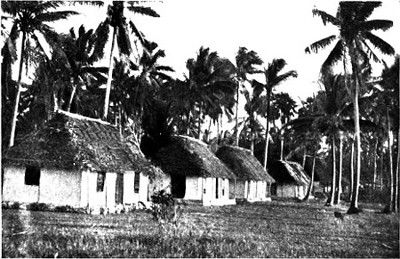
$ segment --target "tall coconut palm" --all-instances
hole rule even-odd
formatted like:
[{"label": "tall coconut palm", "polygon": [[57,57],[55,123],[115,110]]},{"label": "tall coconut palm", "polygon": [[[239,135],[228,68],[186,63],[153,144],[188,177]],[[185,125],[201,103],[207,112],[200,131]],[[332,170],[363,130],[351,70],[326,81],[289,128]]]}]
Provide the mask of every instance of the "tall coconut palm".
[{"label": "tall coconut palm", "polygon": [[[128,30],[128,24],[124,15],[124,1],[113,1],[112,5],[108,5],[107,17],[99,26],[98,34],[104,37],[104,41],[108,36],[110,27],[112,28],[111,37],[111,45],[109,63],[109,68],[106,89],[105,99],[103,113],[103,119],[107,119],[109,104],[111,87],[114,53],[115,44],[117,44],[120,53],[129,56],[132,50],[131,47]],[[159,15],[152,9],[150,7],[138,6],[136,1],[129,1],[127,9],[134,13],[155,17],[159,17]],[[143,36],[132,21],[128,22],[131,27],[132,31],[141,41],[143,44]]]},{"label": "tall coconut palm", "polygon": [[[69,73],[71,77],[72,88],[69,100],[67,104],[67,111],[70,111],[77,89],[79,90],[83,85],[88,85],[89,80],[92,85],[95,81],[106,82],[106,77],[101,74],[108,72],[108,68],[104,67],[94,67],[93,63],[99,60],[103,55],[102,48],[94,48],[99,46],[95,43],[98,39],[96,34],[91,30],[86,30],[82,24],[79,29],[77,35],[72,27],[68,35],[62,35],[60,40],[61,48],[67,62],[65,62],[66,69]],[[103,47],[104,48],[105,41],[102,41]]]},{"label": "tall coconut palm", "polygon": [[359,106],[358,101],[360,90],[360,85],[363,86],[363,82],[359,76],[360,72],[359,61],[368,62],[371,56],[375,62],[380,60],[367,42],[371,43],[375,47],[379,49],[382,53],[392,55],[395,49],[386,42],[371,32],[375,30],[386,30],[393,26],[393,22],[388,20],[367,20],[375,9],[383,4],[377,1],[365,2],[345,1],[347,2],[340,2],[336,16],[331,15],[323,11],[316,9],[313,10],[313,15],[320,16],[325,26],[328,23],[336,26],[339,30],[339,35],[331,35],[312,44],[305,49],[308,53],[312,51],[316,53],[322,48],[326,47],[336,40],[335,46],[325,61],[322,66],[322,72],[327,70],[340,60],[343,60],[344,72],[347,76],[349,61],[352,71],[354,86],[347,86],[351,91],[353,96],[356,151],[356,173],[354,193],[350,205],[349,212],[358,212],[358,199],[361,165],[361,142],[360,137]]},{"label": "tall coconut palm", "polygon": [[249,51],[244,47],[240,47],[236,56],[236,78],[237,82],[236,91],[236,101],[235,124],[235,129],[236,137],[235,139],[237,147],[239,144],[239,134],[240,132],[238,128],[239,120],[238,114],[239,108],[239,104],[240,88],[244,86],[244,82],[248,80],[248,75],[249,75],[261,72],[255,67],[258,65],[262,65],[263,61],[261,59],[255,51]]},{"label": "tall coconut palm", "polygon": [[196,98],[198,123],[198,138],[201,139],[201,124],[205,115],[210,115],[217,106],[221,105],[221,99],[225,96],[234,95],[235,84],[233,76],[234,78],[235,67],[229,60],[219,57],[217,52],[210,52],[209,48],[205,48],[201,47],[196,58],[187,60],[187,67],[189,71],[189,88],[197,95],[190,95]]},{"label": "tall coconut palm", "polygon": [[[281,124],[282,126],[289,122],[290,118],[294,116],[296,112],[295,110],[296,106],[297,106],[295,101],[286,93],[279,93],[274,95],[274,101],[273,99],[274,104],[279,111],[280,113]],[[280,159],[283,160],[284,139],[283,132],[281,132],[281,142]]]},{"label": "tall coconut palm", "polygon": [[270,109],[271,97],[274,88],[291,77],[297,77],[297,72],[293,70],[283,73],[279,74],[286,65],[286,61],[283,59],[275,59],[270,63],[266,69],[265,67],[263,73],[265,77],[265,84],[260,83],[257,81],[254,83],[261,86],[265,89],[266,95],[266,113],[265,115],[266,119],[265,144],[264,161],[263,163],[265,170],[267,167],[268,148],[269,136]]},{"label": "tall coconut palm", "polygon": [[3,12],[12,16],[14,21],[13,22],[9,39],[9,43],[14,46],[18,37],[22,35],[21,45],[19,59],[19,66],[17,84],[18,87],[13,115],[9,145],[10,147],[14,145],[15,132],[17,119],[20,95],[21,95],[21,81],[23,65],[27,59],[26,55],[27,45],[37,45],[44,53],[44,49],[36,34],[41,34],[50,45],[53,45],[57,38],[57,35],[50,26],[45,23],[52,22],[66,18],[77,13],[73,11],[53,11],[62,4],[62,2],[44,1],[2,1],[1,6]]}]

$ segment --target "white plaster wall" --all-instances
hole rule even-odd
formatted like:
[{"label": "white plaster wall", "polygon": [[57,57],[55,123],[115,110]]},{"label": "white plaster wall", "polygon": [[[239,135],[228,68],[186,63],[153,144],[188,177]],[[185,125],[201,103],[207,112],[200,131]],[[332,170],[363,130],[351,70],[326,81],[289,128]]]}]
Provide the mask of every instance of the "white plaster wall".
[{"label": "white plaster wall", "polygon": [[[139,193],[134,193],[134,196],[135,204],[138,204],[139,201],[143,202],[147,207],[148,197],[148,192],[149,180],[148,176],[141,173],[140,172],[139,189]],[[130,188],[134,189],[134,185],[132,182],[132,187]]]},{"label": "white plaster wall", "polygon": [[89,204],[89,178],[90,172],[89,170],[85,170],[81,172],[81,181],[80,185],[81,189],[80,196],[80,207],[87,207]]},{"label": "white plaster wall", "polygon": [[123,194],[123,200],[125,204],[131,204],[135,203],[134,184],[134,172],[132,171],[127,171],[124,173],[123,180],[124,187]]},{"label": "white plaster wall", "polygon": [[105,189],[104,189],[106,197],[106,207],[110,209],[111,211],[109,212],[113,212],[114,209],[116,204],[115,203],[115,197],[116,185],[116,181],[117,173],[113,172],[107,172],[106,174]]},{"label": "white plaster wall", "polygon": [[215,182],[215,178],[205,178],[203,181],[204,185],[203,186],[203,191],[205,188],[205,192],[203,194],[203,205],[207,206],[211,205],[212,198],[213,194],[215,197],[215,186],[214,188]]},{"label": "white plaster wall", "polygon": [[186,189],[184,199],[193,200],[201,200],[201,184],[199,184],[199,179],[201,183],[201,178],[199,177],[186,177]]},{"label": "white plaster wall", "polygon": [[278,185],[277,188],[277,196],[280,197],[291,197],[295,198],[296,197],[300,198],[304,197],[305,193],[305,188],[304,186],[288,185]]},{"label": "white plaster wall", "polygon": [[19,202],[30,203],[34,202],[38,202],[39,198],[39,187],[35,186],[25,185],[25,167],[5,167],[4,170],[4,174],[3,195],[2,200],[4,201]]},{"label": "white plaster wall", "polygon": [[52,204],[57,206],[62,205],[68,205],[76,207],[80,206],[80,195],[81,187],[80,189],[81,179],[81,172],[76,171],[53,170],[41,168],[40,187],[39,202],[43,203]]}]

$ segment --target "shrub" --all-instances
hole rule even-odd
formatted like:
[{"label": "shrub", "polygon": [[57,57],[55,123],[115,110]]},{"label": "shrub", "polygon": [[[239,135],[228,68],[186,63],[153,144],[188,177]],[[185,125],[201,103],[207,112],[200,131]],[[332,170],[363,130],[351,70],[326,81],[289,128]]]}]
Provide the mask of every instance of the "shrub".
[{"label": "shrub", "polygon": [[31,203],[27,205],[27,210],[36,211],[47,211],[49,210],[49,206],[47,204],[43,203],[39,203],[35,202],[36,203]]},{"label": "shrub", "polygon": [[72,213],[78,213],[78,211],[74,208],[68,205],[64,206],[57,206],[54,208],[54,212]]},{"label": "shrub", "polygon": [[154,220],[161,222],[171,222],[176,223],[177,217],[177,207],[175,206],[175,202],[171,194],[165,192],[165,190],[162,190],[158,192],[151,196],[153,204],[152,205],[149,211],[152,215]]},{"label": "shrub", "polygon": [[17,209],[15,210],[20,209],[20,203],[19,202],[15,202],[9,207],[12,209]]}]

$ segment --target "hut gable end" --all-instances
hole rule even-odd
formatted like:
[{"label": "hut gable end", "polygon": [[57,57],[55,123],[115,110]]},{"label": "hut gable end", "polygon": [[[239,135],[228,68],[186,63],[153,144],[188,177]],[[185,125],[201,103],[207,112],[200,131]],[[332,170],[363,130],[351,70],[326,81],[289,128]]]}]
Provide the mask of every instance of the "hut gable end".
[{"label": "hut gable end", "polygon": [[217,157],[223,161],[235,174],[239,179],[246,180],[264,181],[271,182],[276,182],[267,172],[256,158],[252,154],[249,150],[243,148],[231,146],[221,146],[216,153]]},{"label": "hut gable end", "polygon": [[176,136],[171,138],[170,144],[160,149],[156,156],[164,172],[174,175],[194,176],[203,177],[216,177],[230,179],[236,178],[234,174],[218,159],[204,143],[189,137],[183,136]]}]

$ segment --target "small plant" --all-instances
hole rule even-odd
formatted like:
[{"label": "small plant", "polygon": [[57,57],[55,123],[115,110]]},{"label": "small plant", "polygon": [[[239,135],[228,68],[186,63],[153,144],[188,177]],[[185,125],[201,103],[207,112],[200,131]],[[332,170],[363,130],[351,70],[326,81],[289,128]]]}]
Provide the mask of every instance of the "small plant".
[{"label": "small plant", "polygon": [[165,190],[162,190],[158,192],[151,196],[153,204],[152,205],[149,211],[150,211],[152,215],[154,220],[161,222],[169,222],[176,223],[177,218],[178,214],[177,212],[178,208],[175,206],[175,202],[171,194],[165,192]]},{"label": "small plant", "polygon": [[49,210],[49,206],[47,204],[43,203],[39,203],[35,202],[36,203],[31,203],[27,205],[27,210],[36,211],[47,211]]},{"label": "small plant", "polygon": [[68,205],[64,206],[57,206],[54,208],[54,212],[72,213],[78,213],[78,211],[74,208]]},{"label": "small plant", "polygon": [[8,208],[12,209],[16,209],[14,210],[20,209],[20,203],[19,202],[15,202]]}]

